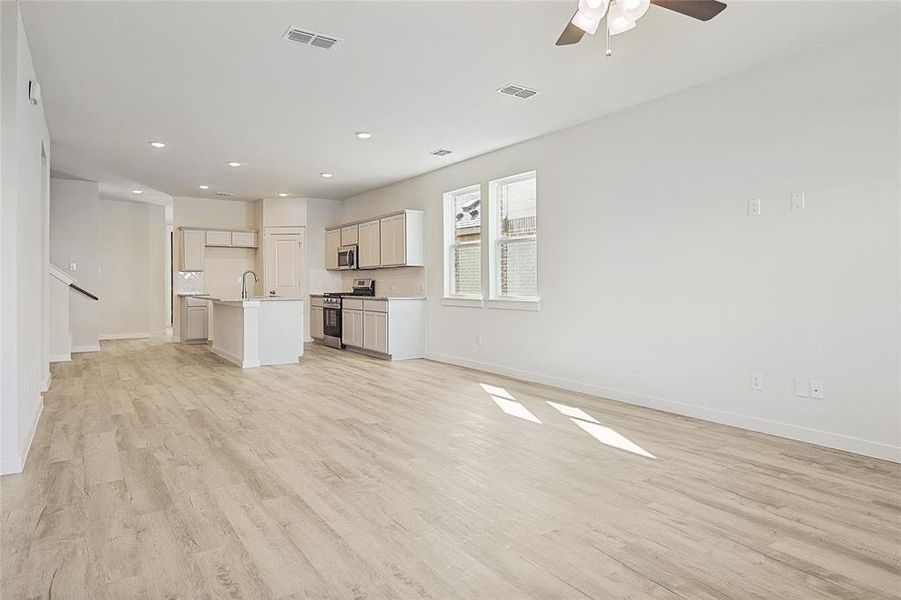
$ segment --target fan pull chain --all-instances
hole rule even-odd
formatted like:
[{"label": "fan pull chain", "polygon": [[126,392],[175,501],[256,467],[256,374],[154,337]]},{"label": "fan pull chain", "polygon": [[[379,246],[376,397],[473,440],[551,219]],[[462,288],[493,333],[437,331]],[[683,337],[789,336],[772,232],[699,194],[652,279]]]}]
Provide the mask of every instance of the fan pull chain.
[{"label": "fan pull chain", "polygon": [[613,51],[611,45],[611,37],[610,32],[609,25],[606,21],[605,24],[606,35],[607,47],[605,53],[607,57],[612,57]]}]

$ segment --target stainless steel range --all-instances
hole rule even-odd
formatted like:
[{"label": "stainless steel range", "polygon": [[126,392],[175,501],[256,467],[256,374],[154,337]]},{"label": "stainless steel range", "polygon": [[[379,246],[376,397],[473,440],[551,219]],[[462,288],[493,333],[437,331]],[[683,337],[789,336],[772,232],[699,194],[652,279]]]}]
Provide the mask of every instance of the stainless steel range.
[{"label": "stainless steel range", "polygon": [[371,297],[375,296],[375,279],[358,279],[353,281],[352,291],[327,293],[323,295],[323,344],[337,348],[343,348],[342,337],[342,299],[346,296],[356,296]]}]

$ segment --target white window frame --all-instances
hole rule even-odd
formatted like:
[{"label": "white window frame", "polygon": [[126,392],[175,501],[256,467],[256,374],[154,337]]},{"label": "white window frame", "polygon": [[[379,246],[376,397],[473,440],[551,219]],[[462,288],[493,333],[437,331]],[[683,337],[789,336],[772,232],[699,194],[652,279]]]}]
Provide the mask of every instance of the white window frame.
[{"label": "white window frame", "polygon": [[450,306],[477,307],[483,306],[484,288],[484,229],[485,218],[482,219],[480,246],[482,250],[480,257],[481,273],[480,289],[481,293],[477,295],[459,295],[453,294],[453,283],[454,279],[452,255],[452,250],[455,246],[455,225],[456,221],[455,208],[456,197],[462,194],[480,191],[483,215],[484,215],[485,200],[481,184],[475,184],[447,192],[443,194],[443,229],[444,233],[443,248],[443,261],[444,295],[442,299],[442,304]]},{"label": "white window frame", "polygon": [[[499,234],[499,212],[498,189],[503,185],[522,180],[534,179],[536,184],[536,229],[539,221],[538,216],[538,186],[537,171],[533,170],[489,181],[487,228],[484,218],[482,222],[483,240],[487,230],[488,264],[488,285],[489,295],[485,305],[489,308],[538,311],[540,306],[539,268],[537,250],[537,235],[517,238],[523,240],[536,240],[536,287],[539,291],[539,295],[526,297],[504,296],[499,296],[500,280],[500,270],[498,249],[502,239]],[[485,206],[484,197],[481,205]]]}]

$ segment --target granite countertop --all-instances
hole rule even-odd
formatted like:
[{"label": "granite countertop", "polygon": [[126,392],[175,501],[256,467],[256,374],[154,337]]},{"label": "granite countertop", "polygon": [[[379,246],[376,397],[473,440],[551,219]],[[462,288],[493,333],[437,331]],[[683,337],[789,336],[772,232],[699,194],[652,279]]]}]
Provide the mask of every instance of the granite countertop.
[{"label": "granite countertop", "polygon": [[207,293],[185,292],[181,293],[177,293],[177,296],[182,297],[212,297]]},{"label": "granite countertop", "polygon": [[303,298],[295,297],[283,297],[261,296],[251,296],[246,298],[230,298],[208,297],[211,301],[217,302],[228,303],[250,302],[261,301],[269,302],[276,301],[303,301]]},{"label": "granite countertop", "polygon": [[[349,294],[344,298],[349,298],[367,300],[385,301],[396,300],[426,300],[426,296],[354,296]],[[310,297],[324,297],[324,294],[310,294]]]}]

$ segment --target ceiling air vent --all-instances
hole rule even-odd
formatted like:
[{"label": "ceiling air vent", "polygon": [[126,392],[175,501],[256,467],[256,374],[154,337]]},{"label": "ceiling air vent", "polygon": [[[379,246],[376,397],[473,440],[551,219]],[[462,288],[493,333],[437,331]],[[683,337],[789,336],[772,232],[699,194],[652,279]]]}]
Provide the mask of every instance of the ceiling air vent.
[{"label": "ceiling air vent", "polygon": [[340,41],[340,38],[320,34],[312,31],[297,28],[290,26],[283,36],[283,39],[324,49],[330,49]]},{"label": "ceiling air vent", "polygon": [[223,197],[229,197],[234,195],[232,192],[218,191],[214,193],[216,194],[215,195]]},{"label": "ceiling air vent", "polygon": [[436,150],[431,152],[430,154],[436,156],[445,156],[453,152],[451,150],[443,149],[438,149]]},{"label": "ceiling air vent", "polygon": [[498,93],[515,97],[522,99],[528,99],[538,94],[537,90],[532,89],[517,85],[509,84],[497,90]]}]

